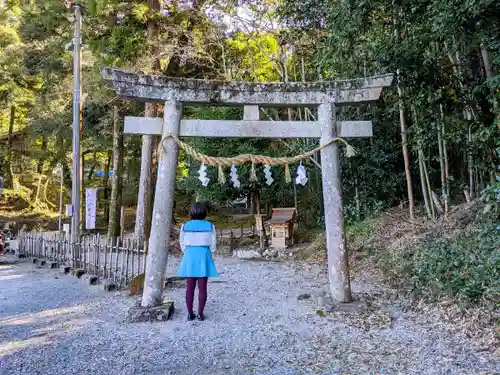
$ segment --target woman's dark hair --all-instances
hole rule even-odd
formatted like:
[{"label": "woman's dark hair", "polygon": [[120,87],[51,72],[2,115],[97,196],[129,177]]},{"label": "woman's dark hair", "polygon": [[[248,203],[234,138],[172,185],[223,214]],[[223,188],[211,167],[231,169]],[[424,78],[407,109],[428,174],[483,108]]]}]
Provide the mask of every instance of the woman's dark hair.
[{"label": "woman's dark hair", "polygon": [[207,211],[206,204],[202,203],[196,203],[192,205],[192,206],[189,213],[191,219],[194,220],[204,220],[207,216]]}]

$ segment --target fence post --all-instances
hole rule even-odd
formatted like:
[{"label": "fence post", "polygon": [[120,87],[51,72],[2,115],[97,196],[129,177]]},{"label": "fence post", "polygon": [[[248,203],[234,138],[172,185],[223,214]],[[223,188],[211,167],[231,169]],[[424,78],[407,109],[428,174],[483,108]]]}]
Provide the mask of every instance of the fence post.
[{"label": "fence post", "polygon": [[132,241],[129,240],[126,252],[125,261],[125,281],[127,285],[129,281],[129,268],[130,252],[134,247],[135,242],[136,244],[136,240]]},{"label": "fence post", "polygon": [[108,246],[109,240],[107,237],[106,240],[104,248],[104,256],[103,273],[103,277],[106,278],[107,278],[107,268],[108,258],[107,260]]},{"label": "fence post", "polygon": [[118,279],[118,275],[119,269],[118,270],[119,264],[119,257],[120,253],[121,239],[119,238],[117,238],[115,242],[116,242],[115,249],[115,271],[113,276],[113,280],[115,283],[116,284]]},{"label": "fence post", "polygon": [[125,218],[124,206],[121,206],[120,215],[120,239],[123,245],[124,236],[124,232]]}]

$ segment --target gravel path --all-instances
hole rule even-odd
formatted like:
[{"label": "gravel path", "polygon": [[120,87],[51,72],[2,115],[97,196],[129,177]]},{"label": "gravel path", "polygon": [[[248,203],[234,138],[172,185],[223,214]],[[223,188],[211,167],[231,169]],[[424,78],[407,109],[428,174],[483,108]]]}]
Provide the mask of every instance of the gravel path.
[{"label": "gravel path", "polygon": [[[245,262],[220,257],[217,262],[221,277],[209,285],[209,301],[206,309],[207,321],[186,323],[182,285],[172,287],[165,295],[177,303],[173,321],[150,324],[124,323],[128,310],[137,300],[114,294],[107,294],[98,286],[90,287],[71,277],[52,270],[35,268],[32,264],[3,262],[0,266],[0,374],[51,375],[82,374],[105,375],[152,374],[259,374],[263,375],[310,374],[404,374],[492,375],[500,373],[500,362],[485,352],[476,353],[470,345],[433,325],[421,326],[413,315],[386,307],[392,318],[390,328],[362,328],[331,316],[321,317],[315,313],[314,299],[298,300],[297,296],[304,292],[321,289],[326,281],[321,271],[313,267],[298,270],[284,264],[260,262]],[[355,290],[368,289],[362,285],[355,285]],[[170,268],[175,269],[176,260],[171,260]]]}]

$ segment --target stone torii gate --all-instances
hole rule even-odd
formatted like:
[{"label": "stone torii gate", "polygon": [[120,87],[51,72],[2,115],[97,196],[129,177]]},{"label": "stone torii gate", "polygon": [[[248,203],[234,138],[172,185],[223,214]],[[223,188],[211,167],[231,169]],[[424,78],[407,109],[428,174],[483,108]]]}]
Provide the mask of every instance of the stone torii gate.
[{"label": "stone torii gate", "polygon": [[[350,138],[372,136],[372,121],[336,121],[336,105],[359,104],[378,100],[383,88],[392,85],[393,74],[350,80],[325,82],[251,83],[212,81],[139,75],[104,67],[101,72],[104,79],[111,83],[119,96],[146,101],[164,102],[164,118],[125,118],[125,133],[162,135],[165,152],[160,153],[147,260],[142,306],[149,307],[161,304],[173,208],[175,179],[178,160],[178,145],[171,136],[179,137],[320,138],[320,145],[326,144],[336,137]],[[321,150],[321,161],[329,280],[332,297],[338,301],[347,302],[351,301],[351,293],[347,251],[345,243],[342,206],[340,164],[338,144],[333,141]],[[245,106],[244,119],[240,121],[212,120],[181,120],[183,105],[203,105]],[[318,107],[318,121],[259,121],[259,107]]]}]

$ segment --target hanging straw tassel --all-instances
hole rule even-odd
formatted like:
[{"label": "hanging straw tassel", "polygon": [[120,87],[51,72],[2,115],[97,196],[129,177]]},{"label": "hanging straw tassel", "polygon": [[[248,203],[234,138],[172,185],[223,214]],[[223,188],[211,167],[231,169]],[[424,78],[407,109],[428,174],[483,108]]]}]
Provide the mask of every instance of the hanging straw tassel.
[{"label": "hanging straw tassel", "polygon": [[354,147],[347,143],[346,144],[345,156],[348,158],[355,156],[356,156],[357,152],[357,151]]},{"label": "hanging straw tassel", "polygon": [[222,185],[226,183],[226,177],[224,173],[224,171],[222,165],[219,165],[218,168],[218,183]]},{"label": "hanging straw tassel", "polygon": [[252,162],[250,174],[250,181],[253,182],[257,182],[258,180],[256,172],[256,167],[254,162]]},{"label": "hanging straw tassel", "polygon": [[292,181],[289,165],[290,164],[285,164],[285,179],[286,183],[291,183]]}]

